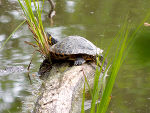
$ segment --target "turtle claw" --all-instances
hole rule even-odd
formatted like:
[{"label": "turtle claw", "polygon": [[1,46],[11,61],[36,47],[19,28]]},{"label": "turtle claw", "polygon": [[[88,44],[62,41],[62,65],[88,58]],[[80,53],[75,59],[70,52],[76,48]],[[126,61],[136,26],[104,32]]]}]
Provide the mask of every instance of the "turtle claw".
[{"label": "turtle claw", "polygon": [[81,65],[86,62],[83,58],[76,58],[75,62],[74,60],[74,65],[75,65],[78,66],[76,65]]}]

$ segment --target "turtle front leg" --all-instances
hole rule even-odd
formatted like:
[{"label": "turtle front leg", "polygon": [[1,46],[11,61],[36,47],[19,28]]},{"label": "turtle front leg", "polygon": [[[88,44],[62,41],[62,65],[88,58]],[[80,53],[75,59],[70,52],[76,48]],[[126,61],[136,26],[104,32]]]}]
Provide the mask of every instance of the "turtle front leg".
[{"label": "turtle front leg", "polygon": [[81,65],[86,62],[83,58],[76,58],[75,62],[74,60],[74,65]]}]

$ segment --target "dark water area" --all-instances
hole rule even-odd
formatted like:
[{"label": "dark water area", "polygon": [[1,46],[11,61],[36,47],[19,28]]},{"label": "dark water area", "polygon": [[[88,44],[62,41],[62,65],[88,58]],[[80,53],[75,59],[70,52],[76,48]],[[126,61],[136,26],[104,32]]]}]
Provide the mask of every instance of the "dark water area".
[{"label": "dark water area", "polygon": [[[128,14],[129,20],[132,24],[135,29],[144,18],[148,11],[150,2],[149,0],[138,0],[134,1],[128,0],[55,0],[56,4],[56,15],[54,18],[54,24],[51,28],[47,15],[49,11],[49,4],[46,0],[44,7],[44,9],[42,17],[45,31],[50,32],[52,36],[60,40],[65,37],[71,35],[77,35],[82,36],[86,38],[102,49],[104,49],[104,54],[112,40],[116,35],[124,21],[125,16]],[[113,89],[112,95],[112,99],[109,107],[107,113],[150,113],[150,57],[150,27],[144,27],[140,33],[138,33],[137,37],[126,59],[121,68],[117,77],[115,85]],[[30,84],[30,82],[26,72],[20,72],[4,73],[0,74],[0,113],[14,113],[27,112],[26,108],[23,105],[25,99],[31,95],[34,95],[39,86],[40,82],[37,76],[32,76],[37,74],[38,69],[42,60],[41,55],[37,53],[34,55],[33,64],[32,62],[30,73],[33,84]],[[27,25],[24,24],[11,38],[4,48],[0,50],[0,69],[4,69],[9,66],[22,66],[26,69],[31,59],[32,53],[35,51],[32,47],[24,43],[24,41],[34,42],[31,32],[28,29]],[[21,13],[21,9],[19,5],[17,0],[0,0],[0,46],[18,25],[23,21],[23,17]],[[112,46],[110,53],[109,58],[113,57],[115,46]]]}]

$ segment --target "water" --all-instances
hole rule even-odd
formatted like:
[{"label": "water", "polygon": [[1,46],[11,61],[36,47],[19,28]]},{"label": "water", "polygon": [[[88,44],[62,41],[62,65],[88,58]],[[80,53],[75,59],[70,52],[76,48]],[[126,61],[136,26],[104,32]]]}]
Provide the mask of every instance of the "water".
[{"label": "water", "polygon": [[[56,15],[54,18],[54,26],[50,27],[49,19],[47,17],[49,6],[48,2],[46,2],[44,8],[44,12],[42,16],[44,23],[44,27],[46,31],[51,33],[54,38],[60,39],[70,35],[79,35],[84,37],[91,41],[96,45],[101,48],[105,51],[120,28],[123,22],[124,17],[128,14],[129,16],[129,21],[131,21],[134,26],[138,25],[145,16],[149,8],[150,0],[138,0],[134,1],[128,0],[75,0],[62,0],[60,1],[56,1]],[[150,45],[149,46],[150,38],[150,27],[145,27],[142,32],[138,34],[137,38],[129,54],[119,72],[112,94],[112,99],[107,113],[113,112],[114,113],[150,113],[150,76],[150,55],[149,51]],[[38,77],[34,76],[30,76],[34,84],[31,85],[26,72],[16,73],[6,74],[0,75],[0,113],[8,113],[6,112],[14,113],[25,112],[23,105],[25,98],[37,92],[31,92],[38,87]],[[0,52],[0,69],[3,69],[8,66],[22,66],[25,68],[27,68],[31,58],[34,49],[28,45],[23,42],[26,41],[34,42],[32,35],[25,24],[12,36],[12,37],[6,45]],[[23,20],[21,13],[20,15],[21,10],[17,1],[18,0],[0,0],[0,45]],[[40,64],[43,61],[38,53],[34,55],[33,63],[31,66],[30,75],[36,74]],[[111,50],[110,56],[111,58],[114,51],[115,45]]]}]

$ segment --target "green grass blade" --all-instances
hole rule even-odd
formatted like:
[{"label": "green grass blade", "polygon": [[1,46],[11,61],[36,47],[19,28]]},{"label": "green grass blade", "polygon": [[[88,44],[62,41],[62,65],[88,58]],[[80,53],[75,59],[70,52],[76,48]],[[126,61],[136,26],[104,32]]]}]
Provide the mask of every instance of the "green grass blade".
[{"label": "green grass blade", "polygon": [[[115,58],[114,62],[112,66],[112,71],[110,77],[108,79],[108,83],[107,81],[106,87],[102,96],[102,97],[101,101],[97,110],[97,113],[105,113],[109,104],[110,100],[109,100],[113,86],[118,72],[121,65],[122,57],[124,50],[126,42],[126,40],[128,35],[128,31],[127,29],[125,36],[125,37],[122,44],[120,51],[118,52],[116,52]],[[120,38],[124,37],[123,36],[122,34]],[[118,51],[118,49],[116,50]]]},{"label": "green grass blade", "polygon": [[[41,50],[43,55],[46,56],[50,55],[49,54],[49,46],[47,42],[47,39],[46,39],[44,30],[42,22],[41,15],[42,9],[40,9],[40,5],[38,0],[33,0],[34,6],[35,6],[36,14],[34,14],[33,10],[32,12],[32,7],[31,5],[32,1],[30,0],[23,0],[23,3],[20,2],[20,0],[18,0],[21,7],[24,13],[26,20],[27,18],[28,25],[31,31],[34,35],[35,36],[36,44],[39,46],[36,46],[40,48],[37,48]],[[44,0],[43,0],[43,4],[42,5],[44,4]]]},{"label": "green grass blade", "polygon": [[[119,43],[121,44],[118,44],[117,50],[115,54],[115,58],[112,66],[112,71],[110,77],[108,79],[105,90],[104,91],[101,101],[97,110],[97,113],[105,113],[109,104],[112,90],[117,74],[125,58],[125,55],[126,57],[129,50],[129,48],[131,48],[130,42],[131,44],[132,42],[135,38],[136,33],[138,32],[143,24],[148,18],[150,15],[148,14],[145,18],[143,22],[141,22],[141,23],[137,28],[135,31],[135,32],[132,33],[129,40],[128,39],[129,35],[129,31],[131,27],[132,26],[126,25],[125,24],[124,31],[126,32],[122,32],[120,36],[120,38],[122,38],[123,38],[122,42],[121,39],[120,40],[121,42]],[[127,24],[126,21],[125,23]]]},{"label": "green grass blade", "polygon": [[18,26],[11,34],[4,42],[2,45],[1,50],[3,48],[8,41],[17,30],[27,21],[25,19],[23,22],[18,25]]},{"label": "green grass blade", "polygon": [[[37,22],[35,19],[35,17],[32,10],[31,6],[31,2],[28,2],[28,0],[25,0],[26,6],[27,6],[27,10],[28,10],[30,15],[29,16],[31,20],[31,22],[33,22],[36,28],[35,32],[36,32],[42,45],[43,48],[44,46],[44,39],[38,27]],[[34,29],[33,25],[32,28]],[[31,0],[29,0],[29,1],[30,1]],[[31,25],[32,25],[32,24],[31,23]]]},{"label": "green grass blade", "polygon": [[91,93],[93,94],[92,97],[91,110],[90,111],[91,113],[95,113],[95,108],[96,102],[98,98],[98,94],[99,96],[98,91],[100,86],[101,86],[99,82],[99,77],[101,72],[101,68],[100,70],[100,72],[97,66],[96,70],[94,80],[93,92]]},{"label": "green grass blade", "polygon": [[96,67],[96,70],[94,80],[93,93],[93,97],[95,93],[98,85],[99,77],[100,72],[99,71],[98,67]]},{"label": "green grass blade", "polygon": [[25,17],[28,18],[28,13],[24,6],[23,5],[20,0],[18,0],[18,1],[20,5],[23,10]]},{"label": "green grass blade", "polygon": [[42,10],[44,2],[43,2],[41,10],[40,11],[39,5],[39,1],[38,4],[38,14],[39,22],[39,26],[42,31],[44,30],[42,22],[42,19],[40,18],[42,13]]},{"label": "green grass blade", "polygon": [[82,104],[81,109],[81,113],[85,113],[84,108],[85,96],[85,82],[84,84],[83,93]]},{"label": "green grass blade", "polygon": [[38,15],[38,9],[37,8],[36,1],[34,0],[33,1],[35,9],[37,12]]},{"label": "green grass blade", "polygon": [[90,92],[91,98],[93,96],[92,93],[92,91],[89,84],[86,76],[84,72],[83,73],[85,80],[86,83]]},{"label": "green grass blade", "polygon": [[[105,89],[104,86],[105,87],[103,83],[103,78],[104,80],[105,71],[104,73],[100,81],[99,82],[99,77],[102,70],[102,68],[100,70],[96,69],[94,81],[93,93],[93,97],[91,105],[91,113],[95,113],[95,109],[96,101],[98,100],[99,96],[99,92],[101,88],[101,86],[103,86],[103,91]],[[103,67],[105,59],[106,59],[106,57],[108,54],[110,50],[110,49],[117,38],[124,29],[122,27],[121,29],[114,39],[113,40],[110,45],[107,51],[103,61],[102,64],[101,68],[102,66]],[[106,68],[107,71],[109,65],[107,65]]]},{"label": "green grass blade", "polygon": [[44,7],[44,2],[46,1],[43,0],[41,11],[41,15],[42,14],[42,10]]}]

